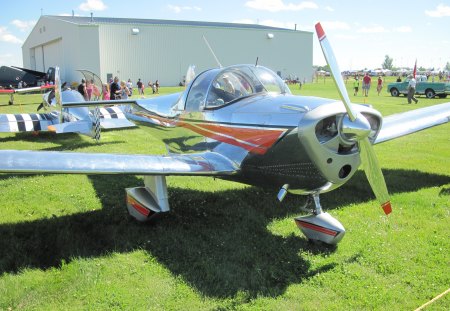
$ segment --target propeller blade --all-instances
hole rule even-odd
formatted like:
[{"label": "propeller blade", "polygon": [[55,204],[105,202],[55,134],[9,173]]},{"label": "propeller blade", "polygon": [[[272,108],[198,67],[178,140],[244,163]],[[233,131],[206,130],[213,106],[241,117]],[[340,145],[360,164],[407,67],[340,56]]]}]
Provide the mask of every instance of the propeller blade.
[{"label": "propeller blade", "polygon": [[372,146],[368,138],[366,138],[359,141],[360,152],[361,160],[363,164],[363,168],[365,172],[367,178],[375,195],[386,215],[390,214],[392,211],[389,194],[387,188],[382,172]]},{"label": "propeller blade", "polygon": [[60,114],[59,119],[60,117],[60,123],[63,123],[62,103],[62,91],[61,87],[60,70],[58,66],[56,66],[55,69],[55,89],[54,87],[55,92],[54,92],[56,104],[60,109]]},{"label": "propeller blade", "polygon": [[[384,211],[388,215],[392,210],[389,196],[384,178],[380,167],[371,143],[365,135],[361,134],[358,141],[359,145],[361,161],[367,178],[376,197]],[[334,53],[322,27],[318,22],[315,26],[317,35],[325,58],[329,66],[337,88],[347,112],[348,116],[351,121],[367,121],[362,115],[354,110],[347,91],[337,62]]]},{"label": "propeller blade", "polygon": [[356,112],[352,108],[350,100],[343,80],[341,74],[340,70],[333,51],[324,31],[320,23],[317,23],[315,26],[317,35],[325,58],[329,66],[331,71],[331,75],[333,76],[335,84],[338,90],[340,96],[345,106],[347,112],[351,121],[354,121],[356,118]]},{"label": "propeller blade", "polygon": [[37,111],[38,111],[44,107],[43,103],[40,103],[40,104],[37,109]]}]

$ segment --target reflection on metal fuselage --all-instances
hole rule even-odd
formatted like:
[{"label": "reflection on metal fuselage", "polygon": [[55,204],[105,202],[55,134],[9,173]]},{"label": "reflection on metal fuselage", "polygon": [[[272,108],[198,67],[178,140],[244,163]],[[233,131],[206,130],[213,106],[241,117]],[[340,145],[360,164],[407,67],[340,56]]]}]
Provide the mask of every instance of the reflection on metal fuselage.
[{"label": "reflection on metal fuselage", "polygon": [[[132,109],[128,118],[156,126],[159,137],[166,145],[170,153],[195,153],[208,151],[220,153],[233,161],[240,169],[239,173],[231,176],[222,176],[224,178],[253,185],[280,188],[288,183],[290,192],[302,194],[327,192],[340,186],[352,176],[360,165],[358,146],[350,142],[343,143],[337,129],[338,124],[345,114],[344,105],[334,100],[314,97],[294,96],[287,92],[253,92],[258,86],[247,87],[244,91],[250,93],[234,101],[210,101],[215,104],[219,102],[221,106],[208,106],[209,94],[217,80],[216,76],[232,76],[228,73],[216,68],[199,75],[185,92],[139,101]],[[361,106],[357,109],[373,117],[373,131],[375,136],[381,126],[381,115],[369,107]],[[236,82],[240,73],[237,68],[233,68]],[[272,82],[271,87],[277,87],[276,82]]]}]

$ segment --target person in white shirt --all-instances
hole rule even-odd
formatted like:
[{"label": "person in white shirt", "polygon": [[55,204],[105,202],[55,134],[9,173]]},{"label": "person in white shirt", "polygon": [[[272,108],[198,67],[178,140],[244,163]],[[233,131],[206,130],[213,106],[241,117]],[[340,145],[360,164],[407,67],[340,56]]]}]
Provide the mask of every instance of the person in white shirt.
[{"label": "person in white shirt", "polygon": [[418,102],[418,100],[414,97],[416,89],[416,79],[411,75],[408,76],[409,80],[408,87],[408,92],[407,96],[408,104],[411,104],[412,100],[417,104]]}]

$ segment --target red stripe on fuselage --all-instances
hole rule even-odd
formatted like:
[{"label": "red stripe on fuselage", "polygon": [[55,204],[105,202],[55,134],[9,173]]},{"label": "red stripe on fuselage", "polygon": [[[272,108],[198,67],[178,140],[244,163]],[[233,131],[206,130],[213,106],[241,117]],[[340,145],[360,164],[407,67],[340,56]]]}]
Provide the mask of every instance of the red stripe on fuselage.
[{"label": "red stripe on fuselage", "polygon": [[218,141],[238,146],[257,154],[265,154],[268,150],[288,129],[271,129],[253,128],[229,126],[225,126],[218,124],[201,123],[201,124],[182,122],[180,121],[178,125],[189,129],[203,136],[214,139]]},{"label": "red stripe on fuselage", "polygon": [[338,233],[337,231],[332,230],[316,225],[303,221],[299,220],[295,220],[298,226],[300,226],[316,231],[335,237]]},{"label": "red stripe on fuselage", "polygon": [[11,89],[0,89],[0,93],[15,93],[15,91]]},{"label": "red stripe on fuselage", "polygon": [[189,129],[198,134],[222,142],[241,147],[253,153],[260,154],[265,154],[287,130],[286,128],[275,129],[256,127],[252,128],[225,124],[216,123],[188,122],[191,120],[181,119],[168,119],[160,116],[138,112],[134,115],[137,115],[155,121],[166,127],[175,126],[183,127]]},{"label": "red stripe on fuselage", "polygon": [[253,128],[232,127],[213,124],[201,124],[198,126],[208,130],[214,132],[226,135],[251,144],[256,146],[268,148],[273,145],[276,141],[286,130]]}]

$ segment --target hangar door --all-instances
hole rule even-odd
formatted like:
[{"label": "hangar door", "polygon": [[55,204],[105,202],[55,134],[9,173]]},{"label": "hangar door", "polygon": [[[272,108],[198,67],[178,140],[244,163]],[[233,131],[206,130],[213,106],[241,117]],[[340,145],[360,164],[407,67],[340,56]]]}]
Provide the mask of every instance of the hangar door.
[{"label": "hangar door", "polygon": [[[47,72],[48,68],[57,66],[62,67],[63,63],[63,58],[62,39],[58,39],[53,41],[52,41],[34,48],[34,58],[35,70],[43,72]],[[31,53],[32,57],[33,58],[33,53]],[[31,63],[33,64],[33,59]]]}]

